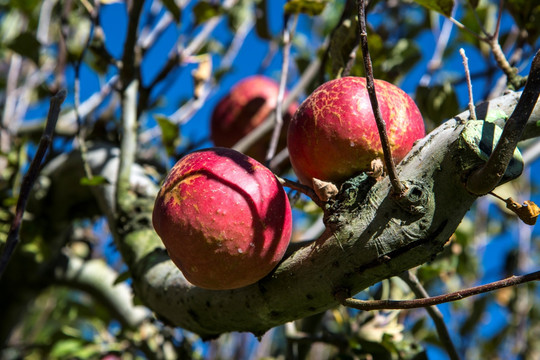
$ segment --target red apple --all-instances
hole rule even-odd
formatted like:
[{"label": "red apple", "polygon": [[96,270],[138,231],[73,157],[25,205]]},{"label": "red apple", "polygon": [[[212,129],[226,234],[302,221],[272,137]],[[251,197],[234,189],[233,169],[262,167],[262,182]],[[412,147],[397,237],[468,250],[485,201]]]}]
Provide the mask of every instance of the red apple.
[{"label": "red apple", "polygon": [[232,149],[212,148],[191,153],[179,160],[170,171],[156,198],[152,219],[155,230],[162,240],[172,260],[183,273],[187,280],[199,287],[218,290],[239,288],[256,282],[269,273],[282,258],[289,243],[292,229],[292,219],[291,210],[286,193],[272,172],[255,160]]},{"label": "red apple", "polygon": [[[279,84],[270,78],[261,75],[257,75],[246,78],[235,84],[227,95],[219,101],[213,112],[211,120],[211,138],[216,146],[225,147],[231,147],[263,122],[276,107],[279,88]],[[247,150],[246,154],[261,162],[264,161],[269,145],[271,134],[267,134],[263,139]],[[286,132],[288,124],[299,104],[294,103],[289,106],[283,118],[284,122],[282,137],[278,146],[278,151],[286,147]]]},{"label": "red apple", "polygon": [[[345,77],[324,83],[319,87],[301,104],[290,123],[287,144],[293,169],[302,183],[312,186],[312,178],[339,183],[359,173],[371,170],[371,162],[377,158],[383,158],[383,154],[380,139],[366,87],[366,78],[354,77]],[[412,147],[414,142],[425,135],[424,123],[418,107],[406,93],[397,87],[383,80],[375,80],[375,87],[379,104],[386,126],[393,158],[396,163],[402,160]]]}]

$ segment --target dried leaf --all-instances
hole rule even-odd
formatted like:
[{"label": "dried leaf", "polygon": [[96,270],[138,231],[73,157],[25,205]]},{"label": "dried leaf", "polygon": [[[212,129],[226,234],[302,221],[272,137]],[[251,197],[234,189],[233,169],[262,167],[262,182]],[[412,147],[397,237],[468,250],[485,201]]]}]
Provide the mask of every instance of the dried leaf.
[{"label": "dried leaf", "polygon": [[336,196],[339,191],[335,184],[317,179],[313,178],[312,182],[314,190],[317,195],[321,200],[325,202]]},{"label": "dried leaf", "polygon": [[371,177],[375,178],[376,180],[380,180],[382,177],[384,173],[384,164],[383,162],[379,157],[371,162],[371,171],[370,171],[366,173]]},{"label": "dried leaf", "polygon": [[530,201],[524,201],[523,205],[516,202],[510,197],[505,200],[508,209],[514,212],[525,224],[530,225],[535,225],[537,218],[540,214],[540,209],[534,202]]}]

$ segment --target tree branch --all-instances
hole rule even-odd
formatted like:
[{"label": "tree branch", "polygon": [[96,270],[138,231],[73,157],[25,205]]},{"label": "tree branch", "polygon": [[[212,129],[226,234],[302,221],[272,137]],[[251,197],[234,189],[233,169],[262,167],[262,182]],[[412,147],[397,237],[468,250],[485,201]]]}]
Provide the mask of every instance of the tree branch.
[{"label": "tree branch", "polygon": [[540,94],[540,49],[532,61],[531,70],[525,88],[515,109],[504,127],[501,138],[487,162],[480,168],[470,175],[467,181],[467,188],[471,193],[481,195],[485,194],[494,189],[498,184],[502,178],[508,165],[514,154],[517,144],[521,139],[527,123],[534,109]]},{"label": "tree branch", "polygon": [[124,283],[114,284],[119,275],[101,259],[96,259],[85,261],[76,257],[71,257],[64,255],[62,265],[55,270],[55,285],[69,286],[70,288],[82,290],[86,292],[105,304],[107,308],[111,310],[116,318],[123,324],[131,328],[135,328],[146,318],[150,315],[148,310],[141,306],[137,306],[133,305],[133,296],[130,287]]},{"label": "tree branch", "polygon": [[[131,187],[138,194],[137,203],[126,222],[122,232],[112,231],[133,277],[133,285],[139,298],[165,321],[208,338],[230,331],[249,331],[259,335],[271,328],[289,321],[319,313],[339,304],[334,295],[338,289],[347,289],[354,294],[380,281],[431,260],[443,247],[455,230],[477,197],[469,193],[462,184],[462,177],[469,165],[483,161],[474,150],[461,146],[463,130],[481,132],[483,122],[463,122],[451,119],[419,141],[398,167],[400,176],[418,198],[415,208],[406,207],[392,195],[388,178],[373,184],[356,177],[345,183],[341,193],[325,206],[329,206],[326,231],[315,241],[302,244],[290,252],[273,272],[257,283],[244,288],[228,291],[212,291],[195,287],[187,282],[179,270],[170,260],[161,241],[151,227],[151,214],[157,189],[155,183],[143,173],[141,168],[134,163],[131,173]],[[97,146],[89,150],[89,162],[95,175],[104,175],[111,184],[96,187],[106,202],[103,211],[114,205],[113,191],[118,175],[118,148]],[[85,190],[79,183],[79,177],[65,177],[51,181],[51,194],[63,196],[61,189],[69,188],[77,194]],[[511,112],[515,104],[516,93],[497,100],[497,106]],[[76,154],[69,157],[72,161],[80,161],[80,157]],[[50,175],[70,173],[57,169]],[[478,105],[479,117],[483,107]]]},{"label": "tree branch", "polygon": [[[442,313],[440,311],[436,306],[428,306],[426,310],[434,323],[440,340],[451,360],[458,360],[460,359],[459,355],[451,338]],[[417,298],[429,298],[429,295],[416,276],[411,271],[407,271],[399,275],[402,280],[406,282]]]},{"label": "tree branch", "polygon": [[426,298],[410,300],[359,300],[351,298],[347,295],[345,291],[340,290],[334,294],[342,305],[365,311],[389,309],[411,309],[431,306],[461,300],[465,298],[484,293],[533,281],[540,281],[540,271],[528,274],[519,276],[512,276],[508,278],[487,284],[447,294]]},{"label": "tree branch", "polygon": [[137,121],[137,102],[138,80],[133,80],[123,93],[122,116],[122,130],[121,153],[117,186],[116,192],[117,200],[117,210],[126,211],[129,205],[128,194],[130,182],[130,172],[136,155],[138,122]]},{"label": "tree branch", "polygon": [[270,143],[266,156],[266,162],[268,165],[275,155],[279,139],[281,135],[283,124],[283,100],[286,86],[289,64],[289,59],[292,40],[298,21],[298,14],[295,16],[290,30],[288,27],[289,20],[287,18],[284,22],[283,37],[283,56],[280,79],[275,111],[275,121]]},{"label": "tree branch", "polygon": [[366,27],[365,0],[357,0],[360,37],[360,42],[362,50],[366,77],[366,87],[368,92],[374,115],[379,133],[382,148],[384,157],[385,166],[388,173],[393,190],[396,195],[400,196],[407,190],[400,181],[398,177],[394,162],[391,154],[391,150],[386,130],[386,124],[382,117],[382,116],[376,95],[376,91],[373,76],[373,72],[371,58],[369,53],[367,32]]},{"label": "tree branch", "polygon": [[16,207],[15,215],[12,221],[3,252],[0,258],[0,278],[1,278],[19,241],[19,233],[25,208],[33,186],[39,174],[42,162],[52,142],[54,131],[59,115],[62,104],[67,96],[67,92],[63,89],[51,98],[49,111],[46,126],[40,141],[33,160],[30,164],[29,168],[23,179]]},{"label": "tree branch", "polygon": [[140,17],[144,3],[144,0],[131,0],[131,6],[128,10],[128,26],[123,50],[122,61],[122,66],[120,70],[120,78],[122,83],[122,87],[125,89],[137,75],[135,72],[141,60],[141,50],[137,43],[138,26],[139,26]]}]

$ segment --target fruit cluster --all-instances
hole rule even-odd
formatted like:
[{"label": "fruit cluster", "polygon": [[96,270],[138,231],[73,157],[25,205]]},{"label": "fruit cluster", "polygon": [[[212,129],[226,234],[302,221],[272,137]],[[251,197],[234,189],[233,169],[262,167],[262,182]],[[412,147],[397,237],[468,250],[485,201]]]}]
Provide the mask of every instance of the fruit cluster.
[{"label": "fruit cluster", "polygon": [[[167,176],[156,199],[153,215],[153,225],[166,247],[171,259],[183,273],[188,281],[199,287],[218,290],[233,289],[253,284],[269,274],[283,257],[288,246],[292,230],[292,214],[286,193],[273,173],[254,158],[224,147],[216,147],[191,153],[178,161]],[[312,187],[313,178],[338,184],[357,173],[369,171],[373,160],[382,157],[380,140],[364,78],[346,77],[325,83],[315,90],[297,109],[294,105],[288,109],[291,119],[288,127],[287,144],[293,169],[300,182]],[[277,83],[263,77],[253,77],[239,83],[217,106],[212,117],[212,138],[217,146],[230,146],[262,123],[275,106],[277,95]],[[409,151],[415,141],[425,135],[423,120],[413,100],[397,87],[381,80],[375,80],[378,102],[386,125],[394,161],[399,162]],[[265,151],[268,142],[262,141],[257,145]],[[252,155],[257,156],[257,151],[252,150]]]}]

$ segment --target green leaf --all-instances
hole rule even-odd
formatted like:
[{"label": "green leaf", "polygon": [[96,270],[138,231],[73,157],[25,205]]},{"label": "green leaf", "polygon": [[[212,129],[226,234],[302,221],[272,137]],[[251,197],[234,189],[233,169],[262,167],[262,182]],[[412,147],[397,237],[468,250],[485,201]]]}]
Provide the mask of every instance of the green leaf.
[{"label": "green leaf", "polygon": [[286,14],[295,14],[304,13],[313,16],[318,15],[324,10],[326,5],[330,0],[291,0],[284,5],[284,10]]},{"label": "green leaf", "polygon": [[195,17],[195,21],[196,25],[200,25],[213,17],[220,15],[222,13],[222,9],[217,5],[213,3],[206,1],[199,1],[193,8],[193,13]]},{"label": "green leaf", "polygon": [[171,156],[175,153],[175,149],[179,144],[179,136],[180,134],[179,127],[165,116],[159,114],[154,116],[157,122],[161,129],[162,133],[162,141],[164,145],[168,155]]},{"label": "green leaf", "polygon": [[109,184],[109,181],[104,177],[100,175],[96,176],[91,177],[93,178],[84,177],[80,179],[80,184],[84,186],[96,186],[100,185]]},{"label": "green leaf", "polygon": [[526,41],[533,46],[540,35],[540,0],[509,0],[505,2],[505,4],[508,10],[516,22],[520,29],[527,31]]},{"label": "green leaf", "polygon": [[437,12],[449,17],[450,16],[451,16],[454,4],[454,0],[413,0],[417,3],[429,9]]},{"label": "green leaf", "polygon": [[125,271],[118,275],[118,276],[115,280],[113,284],[114,285],[116,285],[120,283],[124,282],[130,278],[131,276],[131,272],[129,271]]},{"label": "green leaf", "polygon": [[475,9],[478,7],[480,0],[468,0],[469,3],[472,8]]},{"label": "green leaf", "polygon": [[30,15],[35,11],[36,11],[39,5],[41,5],[41,1],[39,0],[10,0],[8,5],[12,8],[15,8],[20,10],[26,14],[26,15]]},{"label": "green leaf", "polygon": [[441,85],[429,86],[431,87],[419,86],[417,89],[415,98],[419,108],[425,120],[430,120],[437,126],[447,119],[455,114],[459,108],[457,96],[451,84],[448,82]]},{"label": "green leaf", "polygon": [[181,10],[180,9],[174,0],[162,0],[163,4],[172,15],[174,19],[177,23],[180,21],[181,14]]},{"label": "green leaf", "polygon": [[74,353],[80,350],[84,345],[83,341],[78,339],[66,339],[57,342],[54,346],[50,354],[52,357],[59,358],[69,356]]},{"label": "green leaf", "polygon": [[[331,74],[332,78],[340,77],[349,59],[350,54],[357,44],[357,31],[358,23],[354,18],[354,14],[349,18],[344,20],[336,29],[331,39],[329,50],[329,53],[331,61]],[[372,39],[370,36],[370,42]]]},{"label": "green leaf", "polygon": [[7,47],[24,57],[31,59],[35,64],[39,66],[39,52],[41,45],[34,35],[30,33],[26,32],[17,36]]},{"label": "green leaf", "polygon": [[228,17],[229,26],[230,26],[232,30],[236,32],[244,23],[254,17],[251,0],[241,0],[228,11],[229,16]]},{"label": "green leaf", "polygon": [[267,0],[256,0],[255,24],[255,28],[257,35],[263,39],[270,40],[272,37],[269,29],[268,18],[267,4]]}]

